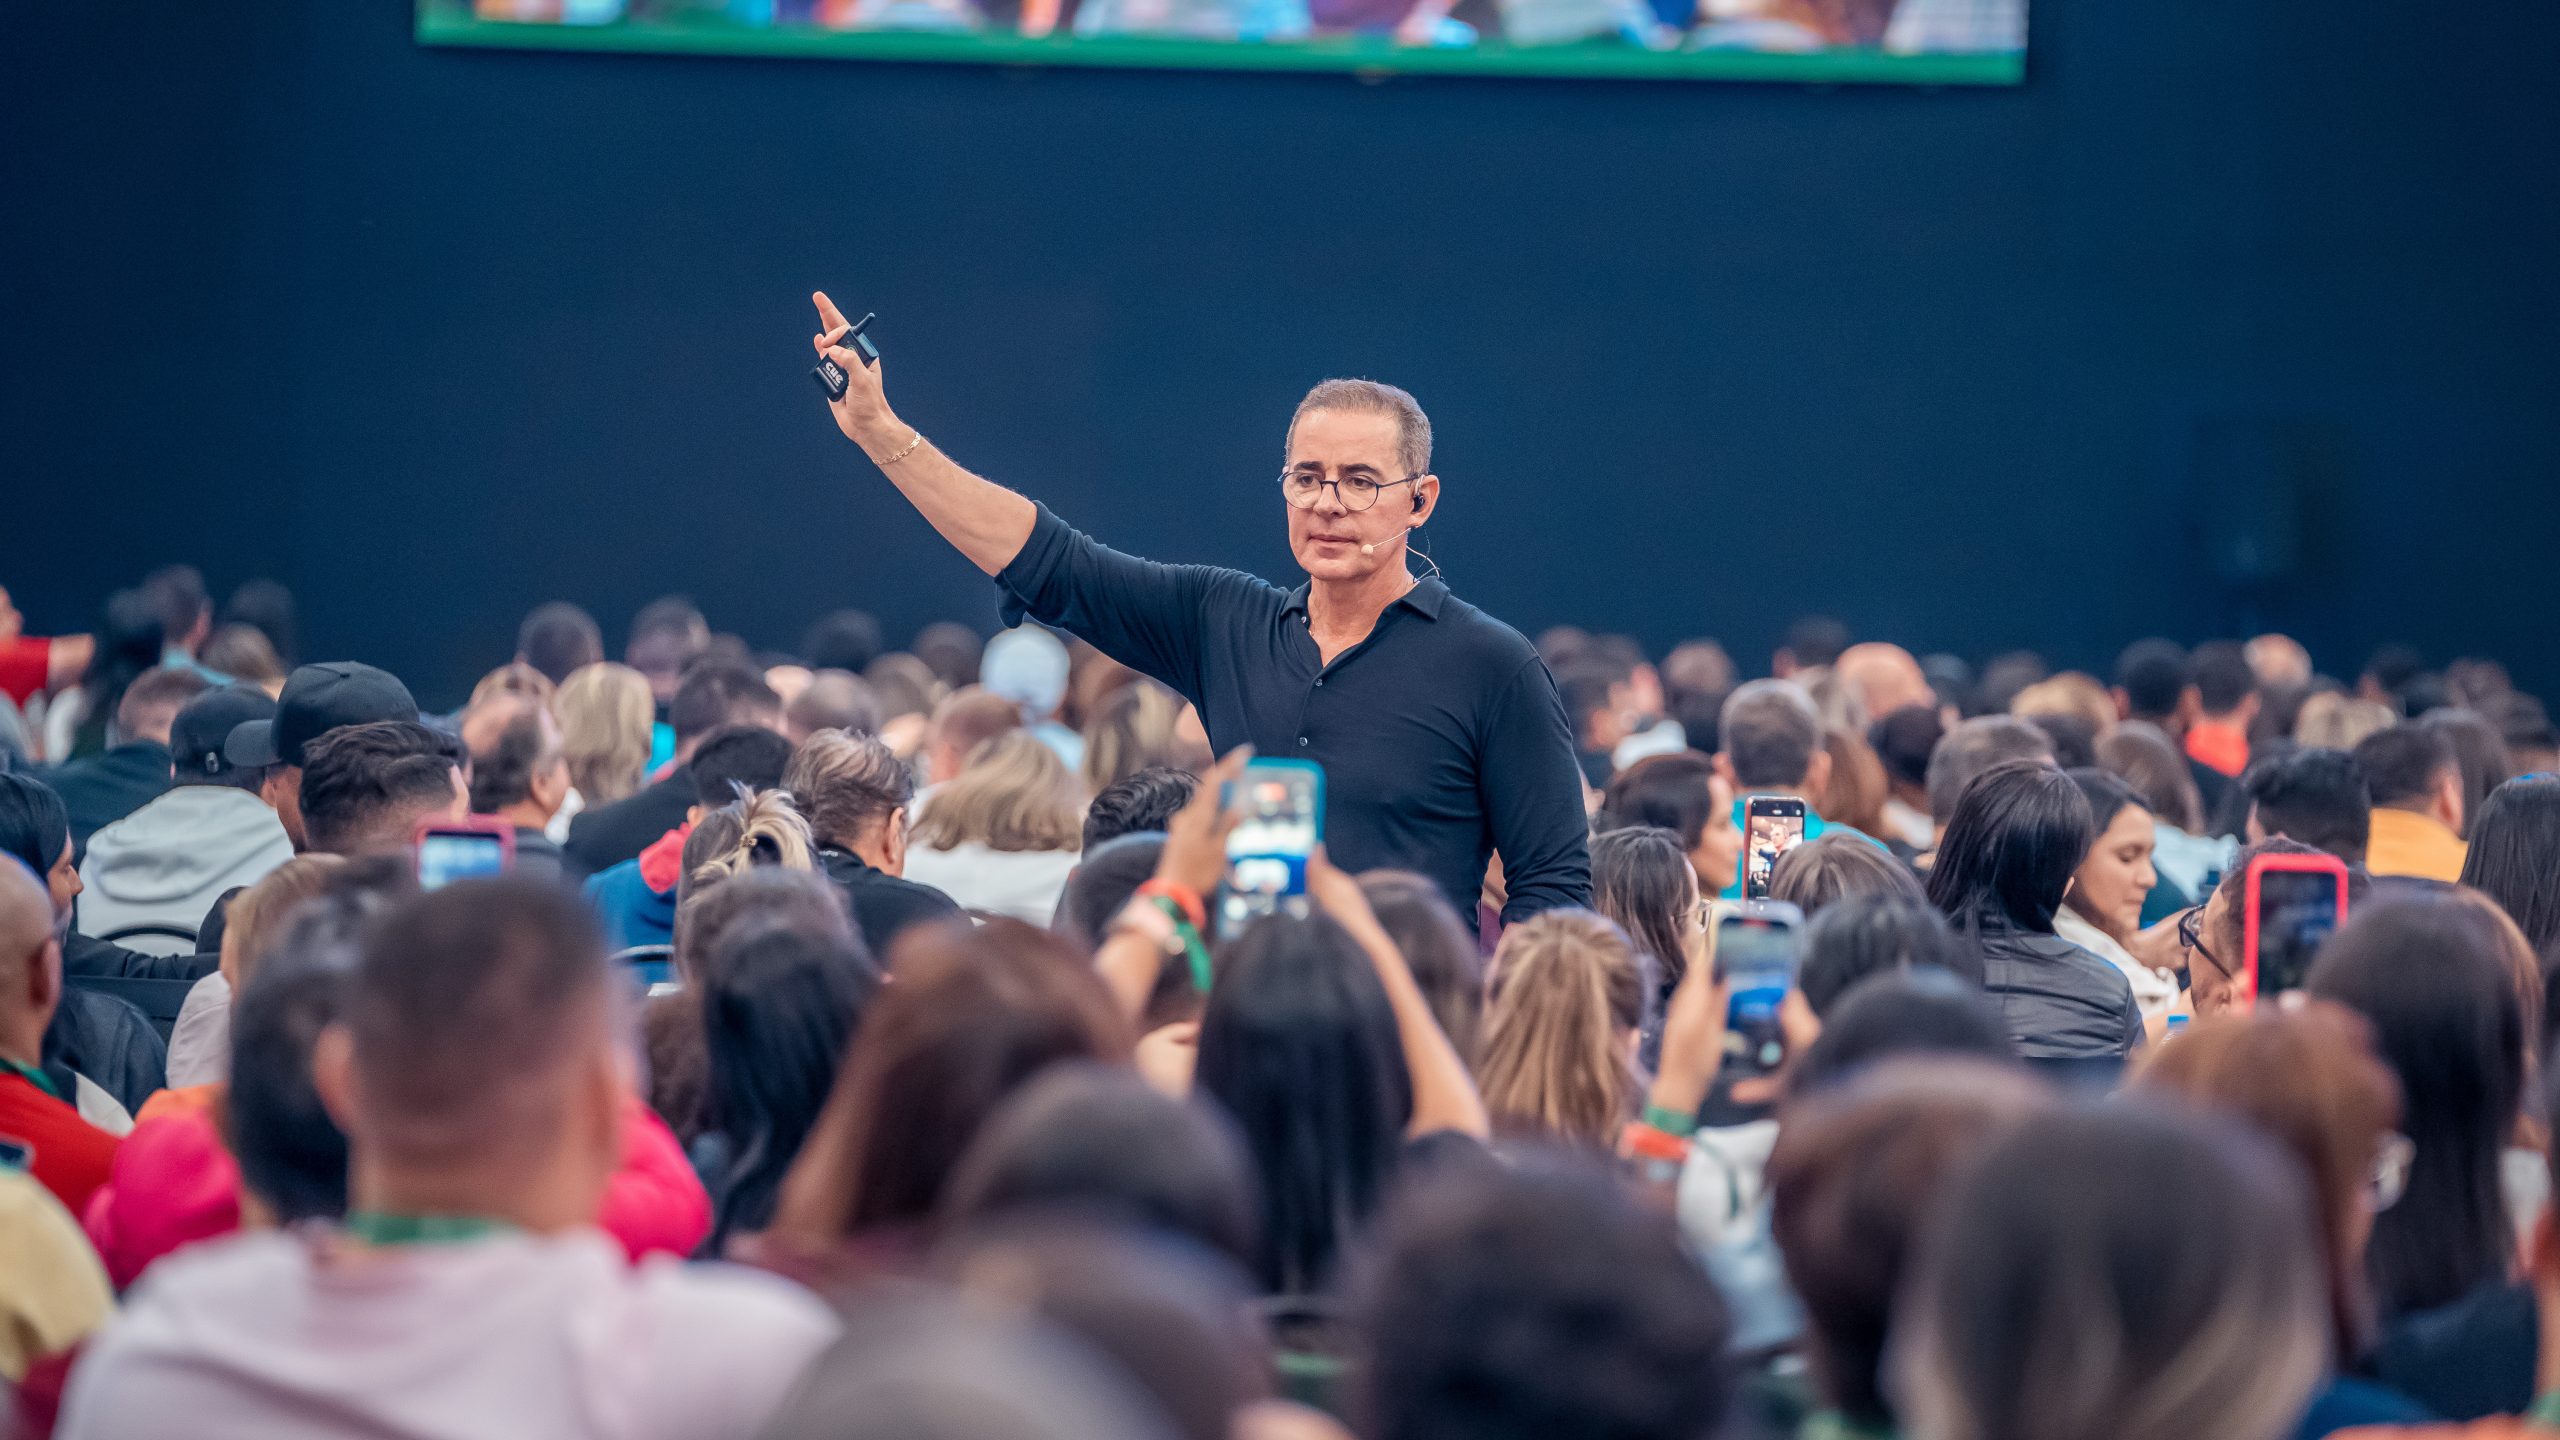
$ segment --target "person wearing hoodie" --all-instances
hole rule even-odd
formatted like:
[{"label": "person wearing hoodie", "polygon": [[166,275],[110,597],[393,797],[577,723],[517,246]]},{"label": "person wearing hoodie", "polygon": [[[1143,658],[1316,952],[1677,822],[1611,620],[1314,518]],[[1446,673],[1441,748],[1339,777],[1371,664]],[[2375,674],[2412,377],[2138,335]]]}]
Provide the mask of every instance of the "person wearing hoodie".
[{"label": "person wearing hoodie", "polygon": [[66,804],[75,847],[85,847],[97,831],[125,818],[170,788],[172,764],[169,744],[174,718],[181,708],[213,686],[196,670],[162,666],[137,677],[119,700],[109,749],[56,766],[43,777]]},{"label": "person wearing hoodie", "polygon": [[225,686],[198,695],[178,711],[166,731],[175,785],[157,798],[95,834],[80,869],[84,887],[77,920],[80,933],[105,938],[143,926],[161,927],[159,933],[129,936],[129,948],[165,954],[195,954],[201,924],[222,896],[258,881],[293,855],[294,846],[276,813],[259,795],[264,769],[234,766],[223,753],[227,738],[238,725],[275,717],[277,704],[252,686]]}]

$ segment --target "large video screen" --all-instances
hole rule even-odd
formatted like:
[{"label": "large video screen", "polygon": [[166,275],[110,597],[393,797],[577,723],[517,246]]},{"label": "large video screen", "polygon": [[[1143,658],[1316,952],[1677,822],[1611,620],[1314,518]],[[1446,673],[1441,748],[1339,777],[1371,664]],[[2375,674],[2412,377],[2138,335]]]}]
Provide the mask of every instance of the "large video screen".
[{"label": "large video screen", "polygon": [[417,38],[429,44],[977,62],[1614,77],[1974,84],[2015,84],[2023,75],[2027,0],[419,0]]}]

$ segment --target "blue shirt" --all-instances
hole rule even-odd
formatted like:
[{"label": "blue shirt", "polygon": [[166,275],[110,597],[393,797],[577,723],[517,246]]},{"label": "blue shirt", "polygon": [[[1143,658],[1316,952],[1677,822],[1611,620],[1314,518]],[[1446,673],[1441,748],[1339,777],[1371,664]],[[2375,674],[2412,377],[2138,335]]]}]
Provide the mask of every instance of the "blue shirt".
[{"label": "blue shirt", "polygon": [[[1736,866],[1736,880],[1721,892],[1720,898],[1730,900],[1744,899],[1740,882],[1748,868],[1748,828],[1745,812],[1748,795],[1735,799],[1733,815],[1735,827],[1745,836],[1746,852]],[[1803,841],[1809,843],[1836,827],[1844,834],[1856,835],[1883,848],[1881,843],[1863,832],[1845,825],[1837,827],[1831,826],[1807,803]]]},{"label": "blue shirt", "polygon": [[1367,638],[1325,664],[1308,629],[1306,585],[1287,591],[1254,576],[1222,568],[1162,564],[1116,553],[1040,508],[1030,538],[997,578],[1008,595],[1007,624],[1025,613],[1086,640],[1103,653],[1173,688],[1197,707],[1216,752],[1251,743],[1262,756],[1314,760],[1326,769],[1325,845],[1334,863],[1348,871],[1401,866],[1432,878],[1461,915],[1473,914],[1489,854],[1500,851],[1507,881],[1506,923],[1552,908],[1589,904],[1587,829],[1575,741],[1552,679],[1527,639],[1427,578],[1386,609]]}]

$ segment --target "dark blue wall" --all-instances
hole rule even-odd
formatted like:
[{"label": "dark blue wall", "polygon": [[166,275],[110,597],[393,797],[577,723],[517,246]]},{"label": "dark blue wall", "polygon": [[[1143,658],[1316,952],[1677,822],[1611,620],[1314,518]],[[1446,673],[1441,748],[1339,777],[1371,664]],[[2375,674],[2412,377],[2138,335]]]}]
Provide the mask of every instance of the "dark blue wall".
[{"label": "dark blue wall", "polygon": [[991,593],[834,434],[805,375],[812,285],[880,314],[893,397],[956,455],[1136,551],[1286,570],[1270,476],[1294,395],[1329,372],[1392,377],[1432,408],[1449,495],[1432,546],[1457,588],[1525,629],[1568,619],[1667,641],[1712,632],[1753,658],[1793,613],[1826,608],[1867,632],[1978,654],[2023,643],[2087,664],[2135,634],[2288,626],[2340,669],[2381,638],[2506,655],[2530,684],[2560,689],[2542,564],[2560,511],[2559,12],[2547,6],[2343,7],[2311,0],[2037,0],[2028,84],[1985,91],[1080,72],[419,50],[399,0],[116,6],[30,0],[0,16],[0,365],[0,576],[42,627],[83,625],[106,589],[165,559],[197,558],[219,584],[269,571],[301,591],[310,651],[379,658],[446,691],[504,655],[516,615],[553,594],[586,601],[613,630],[648,595],[689,588],[727,629],[783,641],[822,606],[861,602],[899,628],[952,612],[991,622]]}]

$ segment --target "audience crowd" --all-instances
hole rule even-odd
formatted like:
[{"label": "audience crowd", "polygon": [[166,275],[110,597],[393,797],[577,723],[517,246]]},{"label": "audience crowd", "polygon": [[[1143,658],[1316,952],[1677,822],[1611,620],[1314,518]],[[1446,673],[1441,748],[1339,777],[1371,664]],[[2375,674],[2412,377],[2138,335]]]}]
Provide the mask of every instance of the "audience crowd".
[{"label": "audience crowd", "polygon": [[[2560,1430],[2560,1055],[2560,733],[2497,664],[2384,649],[2340,682],[2289,639],[2129,646],[2106,677],[2007,654],[1978,669],[1804,620],[1756,679],[1709,639],[1652,658],[1630,640],[1558,628],[1536,639],[1583,754],[1591,892],[1508,924],[1498,855],[1471,914],[1422,874],[1307,865],[1307,906],[1212,935],[1236,773],[1173,691],[1049,630],[931,626],[901,652],[858,610],[824,616],[791,653],[753,651],[674,597],[640,611],[615,662],[586,611],[545,604],[458,711],[430,712],[397,676],[351,660],[299,663],[291,595],[258,582],[218,606],[184,566],[117,594],[90,635],[31,638],[0,596],[0,1436],[1226,1439],[2207,1440]],[[1767,884],[1805,922],[1771,1032],[1745,1039],[1715,936],[1741,892],[1743,799],[1798,799],[1807,829]],[[2351,908],[2296,992],[2253,994],[2241,877],[2260,855],[2342,865]],[[506,832],[508,871],[423,888],[415,837],[438,824]]]}]

